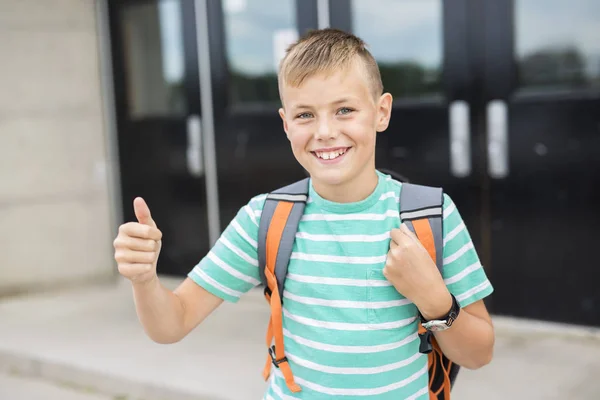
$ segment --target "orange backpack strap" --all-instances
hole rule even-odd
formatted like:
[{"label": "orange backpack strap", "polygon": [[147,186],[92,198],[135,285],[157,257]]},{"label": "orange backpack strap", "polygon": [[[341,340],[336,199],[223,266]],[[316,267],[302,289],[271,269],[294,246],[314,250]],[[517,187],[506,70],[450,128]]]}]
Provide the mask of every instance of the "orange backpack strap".
[{"label": "orange backpack strap", "polygon": [[271,315],[266,336],[266,342],[269,353],[263,372],[263,376],[265,380],[270,376],[272,364],[281,370],[289,390],[293,392],[298,392],[302,389],[295,383],[292,371],[285,353],[282,319],[283,290],[296,232],[306,204],[308,191],[308,178],[296,183],[277,190],[268,195],[260,219],[258,243],[259,270],[264,289],[265,297],[271,308]]},{"label": "orange backpack strap", "polygon": [[[400,197],[400,219],[416,235],[436,264],[441,274],[443,266],[443,192],[441,188],[428,187],[403,182]],[[429,386],[430,400],[449,400],[451,389],[459,369],[458,365],[454,364],[444,355],[431,332],[427,331],[419,323],[419,336],[421,340],[420,352],[428,354],[429,362]]]}]

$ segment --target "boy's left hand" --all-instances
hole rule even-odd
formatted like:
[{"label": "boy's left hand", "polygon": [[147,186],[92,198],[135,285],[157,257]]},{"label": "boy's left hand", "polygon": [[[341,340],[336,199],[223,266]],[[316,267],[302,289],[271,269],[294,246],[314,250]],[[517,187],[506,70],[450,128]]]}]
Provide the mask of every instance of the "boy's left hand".
[{"label": "boy's left hand", "polygon": [[446,314],[452,308],[452,298],[435,263],[419,240],[406,225],[402,224],[400,229],[392,229],[390,247],[383,273],[386,278],[401,294],[414,303],[426,319],[434,319]]}]

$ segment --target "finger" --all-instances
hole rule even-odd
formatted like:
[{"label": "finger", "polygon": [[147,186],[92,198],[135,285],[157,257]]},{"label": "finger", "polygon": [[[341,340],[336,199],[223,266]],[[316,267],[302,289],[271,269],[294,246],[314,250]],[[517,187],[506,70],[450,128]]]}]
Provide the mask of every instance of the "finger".
[{"label": "finger", "polygon": [[152,227],[148,225],[132,222],[121,225],[120,232],[127,236],[129,236],[144,239],[150,239],[158,241],[162,239],[162,232],[158,229],[156,227]]},{"label": "finger", "polygon": [[156,252],[147,252],[128,250],[120,249],[115,251],[115,259],[118,263],[143,264],[152,264],[156,259]]},{"label": "finger", "polygon": [[157,226],[153,219],[152,219],[150,211],[148,206],[143,198],[137,197],[134,201],[134,209],[136,217],[139,223],[146,225],[152,226],[152,227],[156,228]]},{"label": "finger", "polygon": [[114,242],[114,248],[123,248],[132,250],[143,251],[156,251],[158,247],[158,243],[156,240],[148,239],[142,239],[134,237],[128,236],[123,236],[119,235]]},{"label": "finger", "polygon": [[410,229],[406,223],[402,223],[400,227],[400,230],[402,234],[409,238],[413,239],[417,239],[417,238],[413,232]]},{"label": "finger", "polygon": [[405,238],[400,229],[395,228],[390,231],[390,236],[393,243],[394,241],[396,245],[400,245]]},{"label": "finger", "polygon": [[412,230],[410,230],[410,229],[406,223],[403,223],[400,228],[402,235],[406,238],[404,243],[409,244],[415,245],[419,247],[424,248],[420,240]]}]

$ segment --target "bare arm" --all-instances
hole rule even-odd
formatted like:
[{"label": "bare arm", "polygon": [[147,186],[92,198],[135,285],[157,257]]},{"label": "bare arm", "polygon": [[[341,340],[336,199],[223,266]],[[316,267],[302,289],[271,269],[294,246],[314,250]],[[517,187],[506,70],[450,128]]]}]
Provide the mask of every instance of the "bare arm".
[{"label": "bare arm", "polygon": [[162,234],[151,216],[150,211],[143,199],[137,197],[134,202],[134,209],[138,222],[129,222],[120,226],[118,235],[114,242],[115,252],[115,259],[120,273],[132,282],[135,307],[140,321],[149,337],[159,343],[173,343],[182,339],[220,305],[223,300],[205,290],[188,278],[174,291],[170,291],[161,284],[157,275],[156,267],[161,247]]},{"label": "bare arm", "polygon": [[[435,332],[436,339],[442,350],[448,358],[457,364],[469,369],[477,369],[486,365],[492,360],[495,337],[493,325],[490,317],[483,300],[479,300],[461,310],[458,317],[449,329],[439,332]],[[427,319],[434,319],[445,313],[450,308],[449,305],[446,311],[440,312],[438,310],[438,315],[423,315]],[[451,298],[448,303],[451,304]]]},{"label": "bare arm", "polygon": [[[448,313],[452,305],[452,297],[436,265],[417,237],[403,224],[400,229],[392,230],[391,234],[392,240],[385,267],[383,273],[396,289],[415,304],[426,320],[438,319]],[[464,308],[450,328],[445,331],[434,333],[440,346],[449,359],[465,368],[474,369],[479,368],[489,363],[493,357],[494,331],[488,312],[482,299]]]},{"label": "bare arm", "polygon": [[173,343],[180,341],[211,314],[224,300],[205,290],[187,277],[175,291],[171,291],[163,286],[157,277],[143,283],[133,283],[133,290],[136,309],[139,319],[149,337],[156,342],[164,344]]}]

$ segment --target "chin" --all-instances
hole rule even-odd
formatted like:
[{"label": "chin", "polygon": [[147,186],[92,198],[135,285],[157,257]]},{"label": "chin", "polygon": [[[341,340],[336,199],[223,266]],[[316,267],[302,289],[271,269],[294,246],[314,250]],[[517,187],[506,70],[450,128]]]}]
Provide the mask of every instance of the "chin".
[{"label": "chin", "polygon": [[330,186],[337,186],[343,184],[349,180],[349,175],[348,171],[340,170],[323,170],[317,169],[309,172],[312,178],[322,184]]}]

